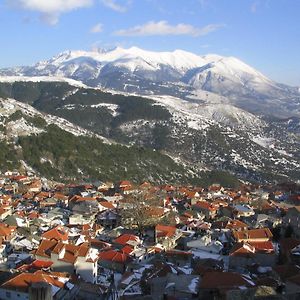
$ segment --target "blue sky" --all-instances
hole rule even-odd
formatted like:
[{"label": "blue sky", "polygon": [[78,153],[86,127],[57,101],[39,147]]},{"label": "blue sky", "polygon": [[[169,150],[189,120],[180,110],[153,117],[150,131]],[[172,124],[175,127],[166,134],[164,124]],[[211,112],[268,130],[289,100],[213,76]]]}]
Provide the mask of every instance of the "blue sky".
[{"label": "blue sky", "polygon": [[0,67],[32,64],[40,60],[47,59],[65,50],[72,49],[78,49],[89,50],[96,47],[105,48],[110,48],[118,45],[124,47],[137,46],[148,50],[167,51],[178,49],[183,49],[199,54],[214,53],[229,56],[236,56],[271,78],[280,82],[300,86],[300,1],[296,0],[0,0],[0,33],[1,37],[0,58]]}]

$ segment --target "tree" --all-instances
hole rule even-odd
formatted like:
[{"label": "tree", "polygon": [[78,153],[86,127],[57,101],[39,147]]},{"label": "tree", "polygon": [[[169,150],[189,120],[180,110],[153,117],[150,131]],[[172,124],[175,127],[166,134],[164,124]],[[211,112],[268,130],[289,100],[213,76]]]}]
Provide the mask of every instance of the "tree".
[{"label": "tree", "polygon": [[294,232],[293,227],[289,224],[286,228],[284,236],[286,238],[288,238],[292,236]]},{"label": "tree", "polygon": [[152,203],[152,199],[148,200],[146,192],[138,192],[131,195],[127,198],[127,204],[125,208],[120,209],[121,220],[124,227],[133,228],[137,228],[141,234],[146,226],[156,225],[157,219],[153,218],[149,216],[149,208],[150,210],[149,201]]}]

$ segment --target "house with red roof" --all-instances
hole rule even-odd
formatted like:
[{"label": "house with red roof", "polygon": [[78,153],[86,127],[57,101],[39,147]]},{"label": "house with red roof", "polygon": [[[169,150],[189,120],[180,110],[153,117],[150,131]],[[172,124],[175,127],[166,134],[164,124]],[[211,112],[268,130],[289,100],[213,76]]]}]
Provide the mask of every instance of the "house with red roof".
[{"label": "house with red roof", "polygon": [[142,243],[139,237],[135,235],[131,234],[122,234],[114,240],[114,243],[119,244],[123,246],[129,245],[130,246],[134,248],[137,248]]},{"label": "house with red roof", "polygon": [[50,272],[37,271],[34,273],[20,273],[3,283],[0,287],[0,299],[18,299],[22,300],[29,299],[33,299],[30,293],[31,290],[35,285],[38,286],[42,283],[49,285],[49,297],[56,299],[68,299],[74,292],[76,288],[73,284],[69,284],[70,278],[63,274],[52,273]]},{"label": "house with red roof", "polygon": [[4,223],[0,223],[0,237],[1,241],[11,241],[16,235],[17,231],[17,227],[15,226],[11,226]]},{"label": "house with red roof", "polygon": [[75,273],[81,277],[84,281],[93,283],[97,283],[97,270],[98,254],[98,250],[91,248],[87,243],[83,243],[77,246],[76,245],[63,243],[59,241],[53,240],[42,240],[42,241],[37,249],[31,252],[37,260],[50,261],[54,264],[51,266],[52,270],[59,272],[68,272],[70,275]]},{"label": "house with red roof", "polygon": [[264,242],[239,242],[234,245],[231,250],[229,254],[229,265],[232,269],[250,266],[254,264],[257,264],[261,266],[274,266],[277,261],[277,255],[276,255],[273,243],[270,241],[266,241]]},{"label": "house with red roof", "polygon": [[235,231],[235,229],[232,233],[233,237],[236,242],[266,242],[272,239],[273,235],[269,228],[265,227],[267,228],[262,228],[245,230]]},{"label": "house with red roof", "polygon": [[182,231],[178,229],[174,226],[170,226],[158,224],[155,228],[155,241],[163,246],[166,250],[175,248],[179,239],[183,236]]},{"label": "house with red roof", "polygon": [[104,268],[115,271],[116,272],[124,273],[126,269],[126,267],[132,260],[132,259],[129,254],[124,251],[120,250],[110,249],[111,250],[104,251],[99,253],[99,265]]},{"label": "house with red roof", "polygon": [[215,218],[218,212],[219,207],[209,202],[204,200],[205,201],[197,201],[192,207],[192,209],[197,211],[200,212],[205,215],[206,219],[211,219]]},{"label": "house with red roof", "polygon": [[62,226],[57,226],[49,230],[42,234],[42,239],[52,240],[67,243],[69,235],[68,229]]},{"label": "house with red roof", "polygon": [[101,212],[107,210],[114,210],[116,207],[116,205],[111,202],[107,201],[99,201],[98,204],[99,212]]},{"label": "house with red roof", "polygon": [[230,291],[239,290],[243,290],[255,287],[255,283],[247,276],[232,272],[221,272],[211,271],[204,274],[200,283],[200,288],[199,299],[231,299],[227,296]]}]

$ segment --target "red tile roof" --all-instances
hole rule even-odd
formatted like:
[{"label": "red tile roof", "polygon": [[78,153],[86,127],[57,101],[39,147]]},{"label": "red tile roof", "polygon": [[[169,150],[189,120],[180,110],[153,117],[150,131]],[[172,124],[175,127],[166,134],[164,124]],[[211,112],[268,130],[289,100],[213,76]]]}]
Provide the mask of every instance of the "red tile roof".
[{"label": "red tile roof", "polygon": [[238,289],[242,286],[250,287],[254,286],[254,282],[253,284],[250,279],[246,278],[241,275],[237,273],[229,272],[209,272],[205,273],[200,284],[200,288],[203,289]]},{"label": "red tile roof", "polygon": [[255,240],[255,239],[259,240],[260,239],[266,239],[268,240],[272,238],[273,236],[269,228],[258,228],[260,229],[256,229],[237,231],[233,231],[233,235],[236,240],[239,241]]},{"label": "red tile roof", "polygon": [[43,282],[45,282],[51,285],[55,286],[59,288],[63,288],[64,286],[64,282],[59,279],[58,277],[51,274],[42,273],[38,271],[34,273],[22,273],[9,280],[3,284],[0,286],[6,289],[18,290],[19,291],[28,292],[29,287],[34,283]]},{"label": "red tile roof", "polygon": [[68,239],[68,231],[62,226],[58,226],[56,227],[51,229],[43,234],[42,233],[42,238],[50,240],[65,241],[69,240]]},{"label": "red tile roof", "polygon": [[217,207],[216,206],[211,204],[210,202],[206,201],[198,201],[193,205],[202,209],[203,209],[211,211],[216,211],[217,209]]},{"label": "red tile roof", "polygon": [[129,255],[122,251],[113,250],[109,250],[107,251],[101,252],[99,255],[99,259],[102,260],[114,262],[119,263],[125,263],[130,260],[130,259]]},{"label": "red tile roof", "polygon": [[115,209],[115,207],[111,202],[105,201],[100,201],[99,204],[100,205],[108,209]]},{"label": "red tile roof", "polygon": [[176,227],[174,226],[170,226],[162,225],[158,224],[157,226],[156,224],[155,230],[158,237],[164,237],[162,236],[170,237],[175,235],[176,231]]},{"label": "red tile roof", "polygon": [[139,237],[131,234],[124,234],[120,236],[113,241],[118,244],[125,245],[130,244],[130,240],[131,241],[135,242],[140,243],[140,241]]},{"label": "red tile roof", "polygon": [[50,261],[37,260],[39,259],[35,260],[36,261],[32,262],[30,266],[34,268],[40,269],[44,268],[48,268],[52,266],[54,264],[52,263],[54,262]]}]

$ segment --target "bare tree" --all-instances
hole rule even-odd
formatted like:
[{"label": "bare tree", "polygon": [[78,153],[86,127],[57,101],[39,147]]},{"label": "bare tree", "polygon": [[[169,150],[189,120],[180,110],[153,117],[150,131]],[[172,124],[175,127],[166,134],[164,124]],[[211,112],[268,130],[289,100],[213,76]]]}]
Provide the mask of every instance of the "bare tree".
[{"label": "bare tree", "polygon": [[145,227],[150,225],[154,225],[157,220],[149,215],[150,203],[145,192],[138,192],[130,195],[127,199],[126,206],[120,209],[120,213],[123,226],[129,228],[136,228],[141,234]]}]

